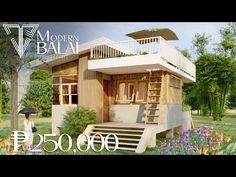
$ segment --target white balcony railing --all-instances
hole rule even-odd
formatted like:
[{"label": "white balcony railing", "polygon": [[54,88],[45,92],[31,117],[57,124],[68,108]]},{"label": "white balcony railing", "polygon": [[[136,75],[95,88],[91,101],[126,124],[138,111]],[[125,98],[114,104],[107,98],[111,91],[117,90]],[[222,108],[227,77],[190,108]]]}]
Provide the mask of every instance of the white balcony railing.
[{"label": "white balcony railing", "polygon": [[159,45],[158,40],[159,42],[159,37],[154,37],[150,38],[145,38],[136,40],[122,41],[123,42],[106,43],[102,44],[93,46],[91,48],[91,58],[95,59],[100,58],[111,58],[124,56],[139,55],[155,53],[159,52],[158,51]]},{"label": "white balcony railing", "polygon": [[195,78],[195,65],[179,51],[174,47],[170,46],[162,37],[152,37],[150,38],[146,38],[134,40],[124,41],[123,42],[105,43],[98,45],[93,46],[91,47],[90,56],[91,59],[98,59],[113,58],[120,57],[137,55],[156,54],[158,53],[165,61],[194,78]]}]

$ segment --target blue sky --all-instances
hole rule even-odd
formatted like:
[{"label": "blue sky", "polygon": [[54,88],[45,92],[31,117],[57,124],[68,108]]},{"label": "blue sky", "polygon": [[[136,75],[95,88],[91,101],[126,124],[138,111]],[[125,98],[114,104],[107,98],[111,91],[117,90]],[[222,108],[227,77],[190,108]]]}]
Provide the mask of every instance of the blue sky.
[{"label": "blue sky", "polygon": [[136,31],[144,29],[155,28],[168,28],[174,31],[177,35],[179,39],[178,41],[170,41],[170,44],[181,49],[186,49],[190,50],[190,51],[193,56],[192,45],[192,39],[196,33],[205,33],[212,36],[212,43],[216,43],[220,39],[219,30],[221,27],[225,27],[228,23],[220,23],[198,22],[200,23],[192,22],[186,22],[184,23],[174,22],[158,23],[160,22],[150,23],[145,22],[137,23],[139,22],[132,23],[128,22],[124,23],[119,22],[119,23],[98,22],[94,23],[93,22],[87,23],[55,23],[49,22],[51,23],[40,23],[40,30],[44,31],[45,30],[50,30],[50,33],[58,35],[60,34],[62,35],[66,34],[80,36],[80,44],[103,36],[115,41],[121,41],[130,39],[129,37],[125,36],[125,34]]}]

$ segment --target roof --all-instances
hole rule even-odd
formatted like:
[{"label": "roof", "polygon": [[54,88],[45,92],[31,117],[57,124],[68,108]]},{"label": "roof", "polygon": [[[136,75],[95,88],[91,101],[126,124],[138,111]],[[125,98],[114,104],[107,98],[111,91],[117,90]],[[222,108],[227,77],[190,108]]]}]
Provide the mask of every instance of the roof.
[{"label": "roof", "polygon": [[154,28],[150,29],[146,29],[130,33],[126,34],[128,36],[134,39],[148,38],[153,37],[161,36],[162,37],[166,40],[178,40],[178,38],[176,34],[171,30],[167,28]]},{"label": "roof", "polygon": [[37,60],[31,62],[31,68],[38,69],[43,69],[52,67],[58,65],[68,62],[78,59],[78,55],[79,55],[90,52],[90,50],[91,46],[100,45],[107,45],[111,47],[121,51],[125,53],[129,52],[131,51],[129,51],[120,45],[119,44],[115,44],[114,41],[111,40],[105,37],[101,37],[101,38],[96,39],[89,42],[84,43],[79,45],[79,54],[75,54],[71,53],[59,55],[59,54],[50,55]]}]

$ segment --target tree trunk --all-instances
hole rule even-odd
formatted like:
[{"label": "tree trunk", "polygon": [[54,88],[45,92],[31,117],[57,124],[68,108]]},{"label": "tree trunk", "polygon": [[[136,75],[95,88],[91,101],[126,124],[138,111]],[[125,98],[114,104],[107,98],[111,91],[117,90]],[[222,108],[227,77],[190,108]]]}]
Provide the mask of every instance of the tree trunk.
[{"label": "tree trunk", "polygon": [[13,70],[11,73],[11,86],[10,95],[11,105],[10,107],[11,111],[10,109],[11,121],[11,129],[14,130],[18,130],[18,94],[17,96],[18,92],[18,85],[17,83],[18,79],[18,75],[17,71]]},{"label": "tree trunk", "polygon": [[2,95],[2,81],[0,78],[0,126],[1,128],[2,116],[2,100],[3,102]]},{"label": "tree trunk", "polygon": [[10,39],[11,38],[7,37],[7,58],[9,62],[10,66],[10,85],[11,83],[10,92],[10,108],[11,126],[11,130],[18,130],[18,77],[16,57],[14,57],[14,49],[12,46],[12,42],[11,44]]}]

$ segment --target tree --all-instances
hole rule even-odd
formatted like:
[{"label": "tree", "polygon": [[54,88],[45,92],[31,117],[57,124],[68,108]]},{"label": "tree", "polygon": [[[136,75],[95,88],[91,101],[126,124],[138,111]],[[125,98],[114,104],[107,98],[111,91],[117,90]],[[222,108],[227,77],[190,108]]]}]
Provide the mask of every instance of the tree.
[{"label": "tree", "polygon": [[218,46],[218,50],[220,53],[229,57],[234,57],[235,59],[236,53],[236,23],[228,23],[227,27],[224,27],[220,29],[221,41]]},{"label": "tree", "polygon": [[18,58],[18,56],[11,42],[11,38],[15,38],[16,39],[18,38],[18,34],[14,31],[9,35],[6,34],[1,25],[0,32],[0,56],[1,60],[0,65],[1,70],[0,74],[3,73],[3,76],[0,75],[0,79],[9,79],[10,81],[10,108],[11,126],[11,130],[17,130],[18,128],[18,74],[21,69],[26,66],[28,66],[31,61],[37,59],[31,51],[32,49],[35,45],[30,45],[26,51],[24,52],[28,54],[26,56],[25,54],[23,58]]},{"label": "tree", "polygon": [[4,35],[4,32],[2,28],[0,28],[0,123],[2,119],[2,113],[3,109],[2,107],[4,104],[3,100],[4,98],[3,92],[4,94],[3,86],[4,88],[3,82],[7,77],[8,70],[8,66],[6,58],[6,39]]},{"label": "tree", "polygon": [[197,66],[202,69],[198,71],[198,81],[201,86],[205,89],[208,96],[209,96],[210,106],[212,110],[213,119],[216,120],[221,120],[224,115],[225,106],[227,95],[229,91],[231,85],[235,82],[236,78],[236,65],[235,61],[231,58],[220,55],[214,54],[206,54],[208,55],[201,56],[197,62]]},{"label": "tree", "polygon": [[22,105],[25,107],[35,107],[39,109],[42,113],[43,118],[44,117],[48,117],[51,116],[51,109],[53,96],[52,85],[52,78],[51,74],[47,71],[43,70],[38,70],[34,72],[33,72],[30,77],[30,81],[28,86],[26,90],[26,93],[21,101]]},{"label": "tree", "polygon": [[0,78],[0,123],[1,125],[2,117],[2,105],[3,101],[2,94],[2,81]]},{"label": "tree", "polygon": [[9,89],[6,83],[2,81],[2,113],[5,114],[9,114],[10,112],[10,102]]},{"label": "tree", "polygon": [[230,109],[236,109],[236,82],[231,88],[230,93],[227,99],[227,107]]},{"label": "tree", "polygon": [[196,54],[199,56],[202,56],[208,53],[207,49],[207,45],[208,47],[210,40],[211,42],[211,37],[212,36],[206,35],[206,33],[201,34],[197,33],[198,34],[195,34],[192,44],[193,44],[193,48],[196,50]]},{"label": "tree", "polygon": [[[195,83],[184,83],[183,87],[183,91],[184,99],[183,98],[184,104],[190,105],[189,106],[191,107],[191,111],[194,110],[201,110],[200,109],[200,104],[199,95],[199,91],[197,87],[196,88],[197,84]],[[199,115],[199,111],[198,111],[198,115]]]},{"label": "tree", "polygon": [[194,98],[197,102],[198,107],[201,111],[200,112],[202,116],[206,116],[210,109],[211,109],[210,104],[210,102],[208,92],[208,87],[207,89],[208,84],[200,82],[199,81],[199,80],[201,76],[199,74],[206,69],[205,67],[201,65],[201,60],[200,62],[198,61],[209,53],[208,48],[208,46],[211,40],[211,36],[206,35],[206,33],[200,34],[198,33],[194,36],[193,41],[193,47],[195,50],[196,55],[197,53],[198,58],[197,58],[195,63],[196,65],[196,82],[192,88],[192,95],[196,96],[197,97],[192,97],[193,100]]},{"label": "tree", "polygon": [[191,60],[191,56],[188,50],[186,49],[180,50],[180,52],[187,58]]},{"label": "tree", "polygon": [[[191,107],[191,111],[194,110],[199,110],[200,108],[199,96],[198,93],[199,93],[196,81],[195,83],[184,83],[183,88],[183,102],[185,105],[189,105]],[[191,56],[188,50],[186,49],[182,50],[180,50],[183,55],[192,61]]]}]

